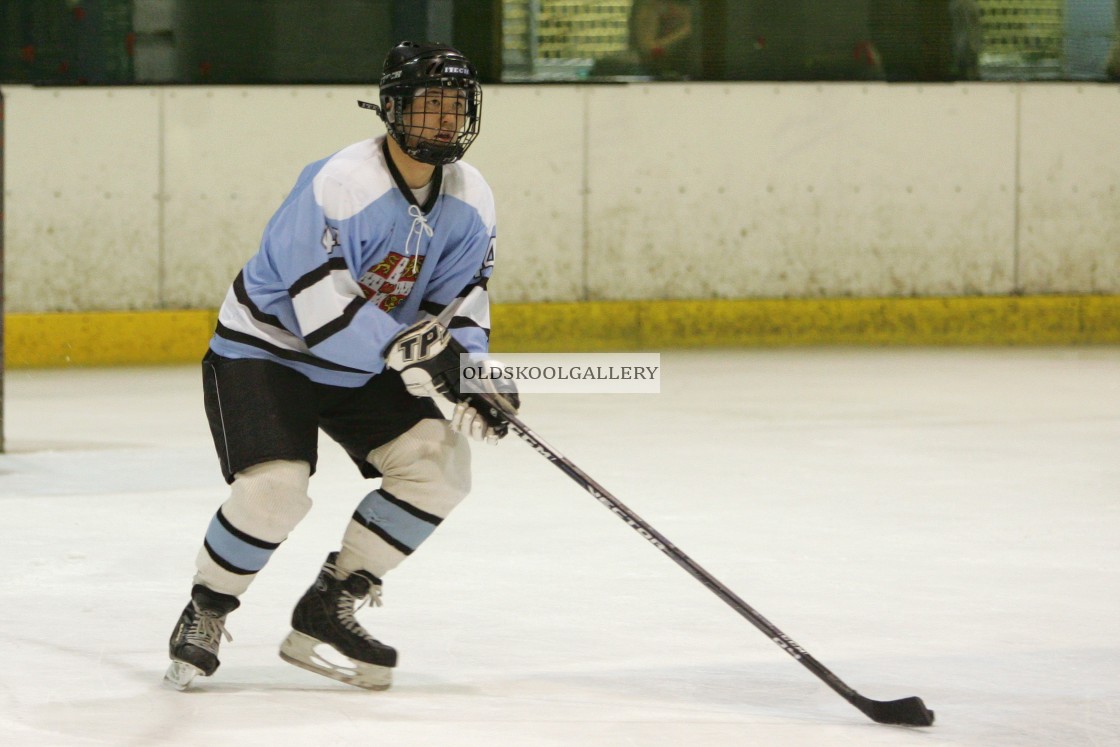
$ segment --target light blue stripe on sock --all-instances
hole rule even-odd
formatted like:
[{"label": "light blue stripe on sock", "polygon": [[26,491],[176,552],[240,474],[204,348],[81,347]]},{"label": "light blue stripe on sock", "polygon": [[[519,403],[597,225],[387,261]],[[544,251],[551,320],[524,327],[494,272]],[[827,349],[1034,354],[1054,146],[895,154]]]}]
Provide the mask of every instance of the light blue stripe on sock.
[{"label": "light blue stripe on sock", "polygon": [[205,539],[212,551],[229,564],[245,571],[254,573],[262,569],[269,559],[276,548],[268,549],[256,546],[237,537],[226,528],[215,514],[207,530]]},{"label": "light blue stripe on sock", "polygon": [[414,551],[434,531],[435,525],[416,516],[389,501],[378,491],[372,491],[355,510],[366,522],[376,525],[399,543]]}]

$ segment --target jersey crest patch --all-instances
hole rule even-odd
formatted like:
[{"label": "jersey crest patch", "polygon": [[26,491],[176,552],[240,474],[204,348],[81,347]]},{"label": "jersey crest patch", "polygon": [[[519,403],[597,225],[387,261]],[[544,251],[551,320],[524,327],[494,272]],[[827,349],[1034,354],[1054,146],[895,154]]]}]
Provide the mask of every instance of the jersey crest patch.
[{"label": "jersey crest patch", "polygon": [[425,255],[407,257],[396,252],[390,252],[382,261],[367,270],[358,280],[363,293],[368,300],[386,312],[390,312],[408,297],[423,267]]}]

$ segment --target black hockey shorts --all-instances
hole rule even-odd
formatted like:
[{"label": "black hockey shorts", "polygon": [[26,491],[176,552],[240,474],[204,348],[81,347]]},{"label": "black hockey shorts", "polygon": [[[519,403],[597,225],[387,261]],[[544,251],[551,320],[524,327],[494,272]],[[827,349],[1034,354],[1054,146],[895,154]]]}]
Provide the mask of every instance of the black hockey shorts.
[{"label": "black hockey shorts", "polygon": [[357,389],[315,383],[297,371],[268,360],[224,358],[209,350],[202,361],[205,409],[222,471],[227,483],[232,483],[235,474],[253,465],[272,460],[296,460],[308,462],[314,475],[317,459],[317,440],[319,427],[346,450],[365,478],[381,476],[365,459],[369,452],[403,434],[422,419],[444,417],[431,399],[411,396],[396,371],[387,370]]}]

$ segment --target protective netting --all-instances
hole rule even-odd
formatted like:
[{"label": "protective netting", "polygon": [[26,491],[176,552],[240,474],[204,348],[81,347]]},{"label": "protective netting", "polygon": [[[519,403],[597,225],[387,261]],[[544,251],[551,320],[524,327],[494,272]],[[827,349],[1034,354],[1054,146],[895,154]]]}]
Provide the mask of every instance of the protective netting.
[{"label": "protective netting", "polygon": [[601,78],[763,80],[861,80],[1094,79],[1120,78],[1117,0],[747,0],[720,2],[697,0],[503,0],[503,74],[506,80],[575,80]]},{"label": "protective netting", "polygon": [[924,81],[981,80],[1120,80],[1119,0],[330,0],[173,0],[0,0],[0,82],[51,83],[369,83],[391,43],[437,30],[440,40],[462,48],[478,65],[485,81],[680,80],[851,80]]},{"label": "protective netting", "polygon": [[1,0],[0,5],[0,82],[55,83],[118,83],[131,82],[133,75],[132,1],[124,0],[103,0],[85,3],[56,0]]}]

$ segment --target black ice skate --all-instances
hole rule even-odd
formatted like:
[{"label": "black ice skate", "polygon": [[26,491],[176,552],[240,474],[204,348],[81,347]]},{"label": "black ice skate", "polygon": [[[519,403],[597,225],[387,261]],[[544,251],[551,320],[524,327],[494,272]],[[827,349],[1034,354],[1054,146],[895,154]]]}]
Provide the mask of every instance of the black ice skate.
[{"label": "black ice skate", "polygon": [[171,663],[164,677],[166,683],[180,690],[186,689],[196,675],[211,676],[219,666],[218,651],[222,636],[232,640],[224,625],[226,616],[241,604],[236,597],[216,592],[202,585],[195,585],[192,589],[190,602],[184,610],[170,638],[169,647]]},{"label": "black ice skate", "polygon": [[354,612],[367,602],[375,606],[380,606],[381,580],[363,570],[348,575],[336,567],[337,553],[330,553],[314,584],[296,605],[292,618],[293,629],[279,648],[281,658],[297,666],[351,685],[374,690],[385,690],[391,685],[391,668],[396,666],[397,652],[373,638],[355,619]]}]

